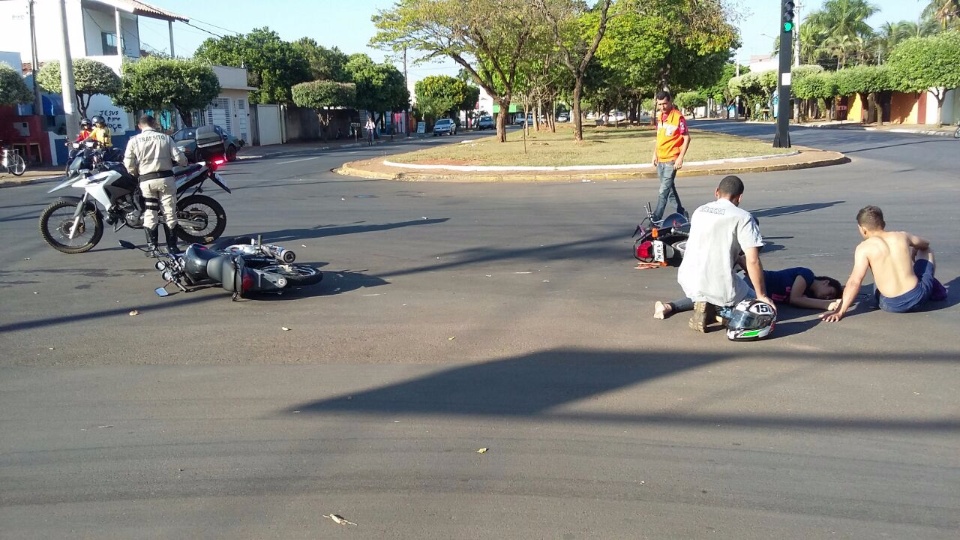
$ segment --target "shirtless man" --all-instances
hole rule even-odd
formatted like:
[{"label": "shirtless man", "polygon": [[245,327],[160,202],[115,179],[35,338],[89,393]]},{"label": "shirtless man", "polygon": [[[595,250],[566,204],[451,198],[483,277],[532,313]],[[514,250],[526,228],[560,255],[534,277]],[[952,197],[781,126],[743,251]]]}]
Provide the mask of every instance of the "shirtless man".
[{"label": "shirtless man", "polygon": [[934,255],[927,240],[906,232],[884,231],[885,225],[881,209],[875,206],[867,206],[859,211],[857,217],[858,229],[864,239],[856,248],[854,266],[845,287],[840,307],[833,311],[822,314],[821,319],[830,322],[840,321],[855,300],[868,269],[872,271],[879,300],[879,306],[882,310],[897,313],[909,312],[916,309],[933,296],[945,296],[945,288],[934,279]]}]

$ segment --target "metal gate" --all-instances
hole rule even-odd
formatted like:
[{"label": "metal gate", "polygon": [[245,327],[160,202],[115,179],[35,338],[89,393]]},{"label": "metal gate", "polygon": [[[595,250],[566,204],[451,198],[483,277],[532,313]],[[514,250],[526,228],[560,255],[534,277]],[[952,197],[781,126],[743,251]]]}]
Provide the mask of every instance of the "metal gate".
[{"label": "metal gate", "polygon": [[258,104],[256,107],[256,127],[258,134],[258,140],[260,145],[280,144],[283,142],[281,132],[281,117],[278,105],[262,105]]},{"label": "metal gate", "polygon": [[233,134],[233,129],[232,114],[230,114],[230,98],[215,98],[207,108],[205,112],[206,125],[217,125],[221,127],[228,133]]}]

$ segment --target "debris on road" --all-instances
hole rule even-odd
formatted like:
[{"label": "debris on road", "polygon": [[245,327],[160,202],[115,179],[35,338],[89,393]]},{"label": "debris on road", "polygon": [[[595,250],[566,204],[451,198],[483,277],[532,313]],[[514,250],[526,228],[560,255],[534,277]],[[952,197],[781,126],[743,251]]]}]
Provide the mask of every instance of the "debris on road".
[{"label": "debris on road", "polygon": [[490,449],[486,447],[484,447],[477,450],[477,453],[483,454],[487,452]]},{"label": "debris on road", "polygon": [[357,524],[353,522],[347,520],[341,516],[336,514],[331,514],[329,515],[323,515],[323,517],[331,519],[335,523],[341,525],[352,525],[356,526]]},{"label": "debris on road", "polygon": [[129,316],[137,316],[139,313],[139,311],[135,309],[129,312]]},{"label": "debris on road", "polygon": [[290,328],[286,327],[281,327],[281,330],[284,331],[290,331]]}]

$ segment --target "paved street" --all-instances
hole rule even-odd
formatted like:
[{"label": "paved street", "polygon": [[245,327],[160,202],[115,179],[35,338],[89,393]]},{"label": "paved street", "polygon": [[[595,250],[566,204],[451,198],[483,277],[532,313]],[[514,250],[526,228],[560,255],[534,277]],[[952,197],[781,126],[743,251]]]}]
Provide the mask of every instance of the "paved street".
[{"label": "paved street", "polygon": [[[932,240],[940,280],[952,287],[951,299],[936,310],[902,316],[859,309],[837,324],[819,324],[816,312],[783,308],[773,339],[755,343],[729,343],[719,331],[703,336],[688,329],[686,316],[653,321],[653,301],[679,296],[675,269],[635,271],[631,236],[646,201],[656,201],[656,180],[520,184],[397,182],[349,178],[329,172],[344,162],[463,140],[471,135],[328,151],[296,150],[230,164],[222,171],[234,193],[209,191],[228,211],[227,235],[261,234],[326,272],[320,287],[282,296],[236,302],[216,288],[158,299],[152,290],[163,283],[148,258],[115,246],[118,238],[143,243],[141,231],[106,231],[100,245],[84,255],[63,255],[45,245],[37,230],[39,212],[52,201],[51,182],[0,189],[0,497],[3,538],[331,538],[336,534],[367,538],[955,538],[960,526],[960,340],[960,234],[957,139],[849,130],[794,128],[792,143],[844,152],[853,162],[829,168],[746,175],[743,206],[757,216],[770,247],[761,257],[770,270],[803,264],[845,282],[857,243],[856,210],[869,203],[883,207],[889,228],[909,230]],[[712,199],[718,177],[688,177],[677,184],[689,210]],[[772,126],[710,121],[693,127],[772,138]],[[322,515],[333,512],[359,525],[343,529]]]}]

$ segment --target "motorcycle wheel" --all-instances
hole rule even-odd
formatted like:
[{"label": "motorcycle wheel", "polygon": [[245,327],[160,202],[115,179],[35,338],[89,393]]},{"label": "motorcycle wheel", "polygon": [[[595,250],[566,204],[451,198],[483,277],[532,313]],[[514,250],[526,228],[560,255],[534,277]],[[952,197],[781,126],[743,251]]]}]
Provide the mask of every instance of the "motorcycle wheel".
[{"label": "motorcycle wheel", "polygon": [[224,209],[215,199],[202,195],[192,195],[179,200],[177,204],[179,226],[177,236],[185,242],[190,243],[210,244],[219,238],[223,233],[226,227],[227,219]]},{"label": "motorcycle wheel", "polygon": [[320,282],[323,276],[321,271],[313,267],[305,265],[291,264],[293,265],[268,265],[257,270],[261,272],[277,274],[285,278],[288,282],[289,286],[309,286]]},{"label": "motorcycle wheel", "polygon": [[59,198],[44,209],[40,217],[39,227],[41,235],[45,242],[58,251],[69,254],[83,253],[93,248],[102,239],[103,229],[103,221],[93,205],[88,203],[87,207],[81,215],[81,220],[79,226],[79,234],[73,239],[69,239],[69,231],[73,224],[75,210],[80,202],[80,198]]}]

